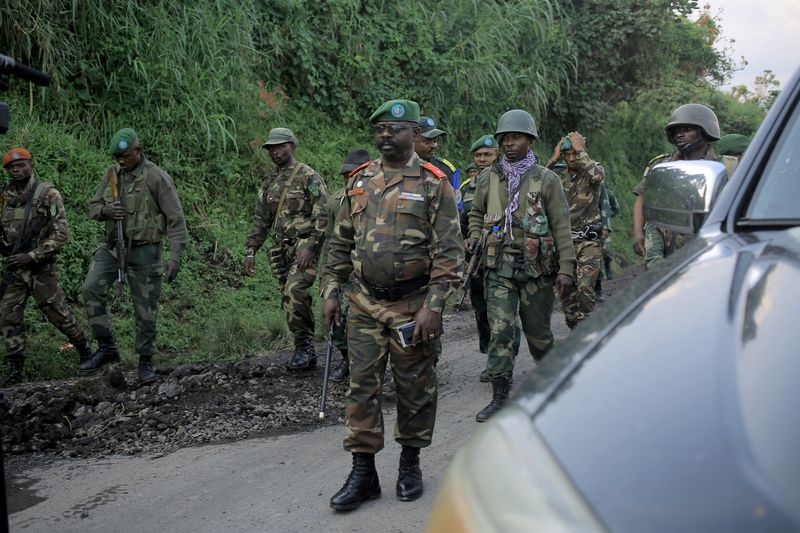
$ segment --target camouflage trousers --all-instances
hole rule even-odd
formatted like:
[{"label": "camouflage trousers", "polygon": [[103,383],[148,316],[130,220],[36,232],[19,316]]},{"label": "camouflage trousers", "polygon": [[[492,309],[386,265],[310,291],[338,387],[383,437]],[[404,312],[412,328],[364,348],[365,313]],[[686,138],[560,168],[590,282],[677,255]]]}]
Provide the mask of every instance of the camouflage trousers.
[{"label": "camouflage trousers", "polygon": [[289,258],[291,266],[286,278],[279,278],[280,289],[282,294],[282,307],[285,313],[289,330],[297,338],[310,338],[314,336],[315,326],[312,304],[312,289],[317,273],[317,267],[316,263],[304,271],[299,270],[295,261],[296,255]]},{"label": "camouflage trousers", "polygon": [[340,292],[339,297],[341,320],[340,324],[334,326],[333,337],[334,345],[340,352],[348,350],[347,335],[347,319],[349,312],[349,301],[343,292]]},{"label": "camouflage trousers", "polygon": [[648,269],[670,255],[685,244],[685,235],[677,234],[671,231],[661,229],[649,222],[645,223],[645,265]]},{"label": "camouflage trousers", "polygon": [[533,279],[528,277],[523,270],[512,268],[507,262],[496,269],[488,269],[486,276],[486,291],[489,322],[491,330],[487,368],[490,379],[512,377],[517,350],[514,345],[515,337],[519,339],[519,327],[517,321],[517,316],[521,318],[522,328],[531,353],[535,360],[539,361],[552,346],[554,338],[551,330],[550,323],[555,297],[552,277]]},{"label": "camouflage trousers", "polygon": [[577,260],[574,274],[575,286],[561,301],[567,325],[572,329],[591,314],[595,306],[595,285],[603,265],[602,247],[600,241],[582,240],[573,241]]},{"label": "camouflage trousers", "polygon": [[473,308],[476,321],[479,338],[479,351],[484,354],[488,352],[488,346],[490,335],[490,331],[487,312],[487,307],[484,283],[484,273],[480,269],[476,269],[476,275],[471,279],[469,288],[471,304]]},{"label": "camouflage trousers", "polygon": [[[131,293],[133,300],[136,332],[135,343],[135,350],[138,355],[151,356],[157,352],[156,337],[156,324],[164,271],[164,265],[162,259],[162,248],[160,244],[145,244],[131,247],[128,254],[128,269],[125,289]],[[114,336],[111,321],[107,306],[109,289],[117,279],[118,271],[118,262],[115,253],[110,250],[107,244],[101,244],[95,252],[83,285],[84,306],[93,335],[97,338],[106,338]]]},{"label": "camouflage trousers", "polygon": [[437,378],[435,368],[436,351],[441,341],[419,343],[415,346],[401,347],[395,327],[413,320],[425,301],[425,294],[414,295],[395,302],[379,301],[366,294],[357,287],[349,287],[347,293],[350,303],[347,331],[350,362],[350,384],[346,402],[346,421],[347,435],[344,441],[345,451],[376,453],[384,447],[384,427],[382,411],[382,388],[387,359],[390,364],[396,387],[397,405],[397,420],[394,432],[395,440],[402,445],[425,447],[431,443],[435,420],[437,403]]},{"label": "camouflage trousers", "polygon": [[24,356],[26,341],[23,319],[28,298],[32,295],[44,316],[75,345],[86,344],[86,336],[73,315],[65,306],[64,294],[59,282],[56,263],[53,261],[48,263],[15,271],[0,302],[0,332],[4,339],[7,358],[21,360]]}]

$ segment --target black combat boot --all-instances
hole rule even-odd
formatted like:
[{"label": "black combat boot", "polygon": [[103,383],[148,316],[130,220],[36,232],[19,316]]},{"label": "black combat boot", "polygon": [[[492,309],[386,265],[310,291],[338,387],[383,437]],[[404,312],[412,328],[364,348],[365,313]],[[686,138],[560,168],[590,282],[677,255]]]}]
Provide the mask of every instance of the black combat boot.
[{"label": "black combat boot", "polygon": [[598,303],[603,303],[604,299],[602,289],[602,283],[600,278],[598,277],[596,281],[594,289],[595,295],[595,301]]},{"label": "black combat boot", "polygon": [[7,356],[6,360],[7,372],[5,377],[0,386],[9,386],[21,383],[25,380],[24,371],[24,357],[20,354],[16,354],[13,356]]},{"label": "black combat boot", "polygon": [[310,338],[306,337],[297,337],[295,341],[295,349],[294,354],[287,366],[288,370],[296,371],[307,370],[313,370],[316,366],[317,360],[315,350]]},{"label": "black combat boot", "polygon": [[330,380],[334,382],[340,382],[344,381],[348,379],[350,374],[349,365],[348,351],[346,349],[341,351],[341,359],[339,363],[332,371],[330,375]]},{"label": "black combat boot", "polygon": [[357,452],[353,454],[353,467],[343,487],[330,499],[330,507],[338,511],[352,510],[358,508],[364,501],[380,497],[381,491],[379,480],[374,461],[375,454]]},{"label": "black combat boot", "polygon": [[483,422],[487,420],[499,410],[502,408],[509,395],[510,389],[510,379],[501,377],[492,380],[493,396],[492,401],[482,410],[476,415],[476,422]]},{"label": "black combat boot", "polygon": [[398,477],[396,488],[398,499],[402,501],[412,501],[417,499],[423,494],[423,488],[422,473],[419,464],[419,458],[420,448],[403,445],[400,458]]},{"label": "black combat boot", "polygon": [[152,361],[152,356],[140,355],[138,367],[138,384],[141,386],[153,383],[157,378]]},{"label": "black combat boot", "polygon": [[91,358],[90,358],[79,366],[79,376],[88,376],[100,370],[105,365],[111,363],[116,363],[120,362],[120,355],[112,337],[105,337],[103,338],[98,338],[98,349]]},{"label": "black combat boot", "polygon": [[92,356],[92,350],[90,344],[85,340],[80,341],[76,341],[70,340],[79,355],[79,363],[83,364],[85,362],[89,360]]}]

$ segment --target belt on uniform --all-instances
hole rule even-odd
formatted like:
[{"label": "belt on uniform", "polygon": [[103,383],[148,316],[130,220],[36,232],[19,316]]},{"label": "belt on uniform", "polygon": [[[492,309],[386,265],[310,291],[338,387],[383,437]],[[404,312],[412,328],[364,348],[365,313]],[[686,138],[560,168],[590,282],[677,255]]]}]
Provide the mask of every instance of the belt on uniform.
[{"label": "belt on uniform", "polygon": [[430,280],[430,276],[422,276],[414,279],[400,282],[396,285],[389,287],[382,287],[370,285],[362,279],[359,279],[360,283],[367,291],[370,295],[379,300],[396,301],[414,293],[421,288],[427,286]]},{"label": "belt on uniform", "polygon": [[156,245],[161,243],[156,242],[142,241],[138,240],[135,240],[131,241],[131,246],[137,246]]}]

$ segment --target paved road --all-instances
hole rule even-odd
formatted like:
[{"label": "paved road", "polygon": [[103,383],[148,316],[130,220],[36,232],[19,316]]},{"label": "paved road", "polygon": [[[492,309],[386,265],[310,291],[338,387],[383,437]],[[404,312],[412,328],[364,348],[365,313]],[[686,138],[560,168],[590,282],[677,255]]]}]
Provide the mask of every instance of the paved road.
[{"label": "paved road", "polygon": [[[376,460],[384,495],[353,512],[336,514],[328,506],[329,497],[341,487],[351,466],[351,456],[342,450],[343,427],[334,426],[304,433],[218,445],[182,449],[162,457],[114,457],[97,460],[64,460],[28,469],[23,475],[42,501],[9,517],[13,532],[144,532],[161,531],[173,533],[224,532],[359,532],[415,532],[423,529],[444,469],[459,446],[479,427],[473,417],[491,398],[491,385],[477,381],[486,359],[477,352],[477,338],[471,311],[453,315],[447,323],[440,369],[440,392],[437,424],[432,445],[420,454],[426,492],[417,502],[398,502],[394,493],[400,447],[390,439]],[[515,381],[519,383],[534,366],[526,346],[522,348],[515,370]],[[553,327],[558,339],[567,333],[562,315],[554,314]],[[393,405],[384,408],[386,428],[393,428],[395,414]]]}]

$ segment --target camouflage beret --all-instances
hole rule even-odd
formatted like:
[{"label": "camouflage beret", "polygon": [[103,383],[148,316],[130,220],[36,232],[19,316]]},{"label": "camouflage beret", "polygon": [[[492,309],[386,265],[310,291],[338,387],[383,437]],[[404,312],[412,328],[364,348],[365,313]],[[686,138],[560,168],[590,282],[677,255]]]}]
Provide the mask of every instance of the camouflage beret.
[{"label": "camouflage beret", "polygon": [[265,148],[286,143],[291,143],[296,146],[298,143],[297,139],[292,131],[287,128],[280,127],[278,128],[272,128],[269,133],[267,141],[262,144],[262,148]]},{"label": "camouflage beret", "polygon": [[384,102],[370,117],[368,122],[372,123],[383,121],[399,121],[419,123],[420,118],[419,109],[419,105],[415,102],[410,100],[397,99]]},{"label": "camouflage beret", "polygon": [[132,128],[124,128],[119,130],[112,136],[109,148],[110,155],[114,156],[121,155],[127,151],[132,146],[138,143],[138,135]]},{"label": "camouflage beret", "polygon": [[2,162],[3,167],[7,166],[11,163],[15,161],[24,160],[32,160],[32,157],[29,151],[23,148],[13,148],[4,155]]},{"label": "camouflage beret", "polygon": [[434,139],[440,136],[447,135],[446,131],[436,128],[436,123],[433,118],[429,117],[420,117],[419,123],[420,127],[420,133],[422,137],[429,139]]},{"label": "camouflage beret", "polygon": [[726,134],[720,138],[720,139],[716,144],[716,150],[721,155],[738,155],[744,153],[748,146],[751,140],[746,136],[738,134]]},{"label": "camouflage beret", "polygon": [[478,149],[486,147],[491,148],[499,148],[497,141],[493,135],[489,134],[484,135],[478,139],[471,145],[470,152],[474,152]]}]

